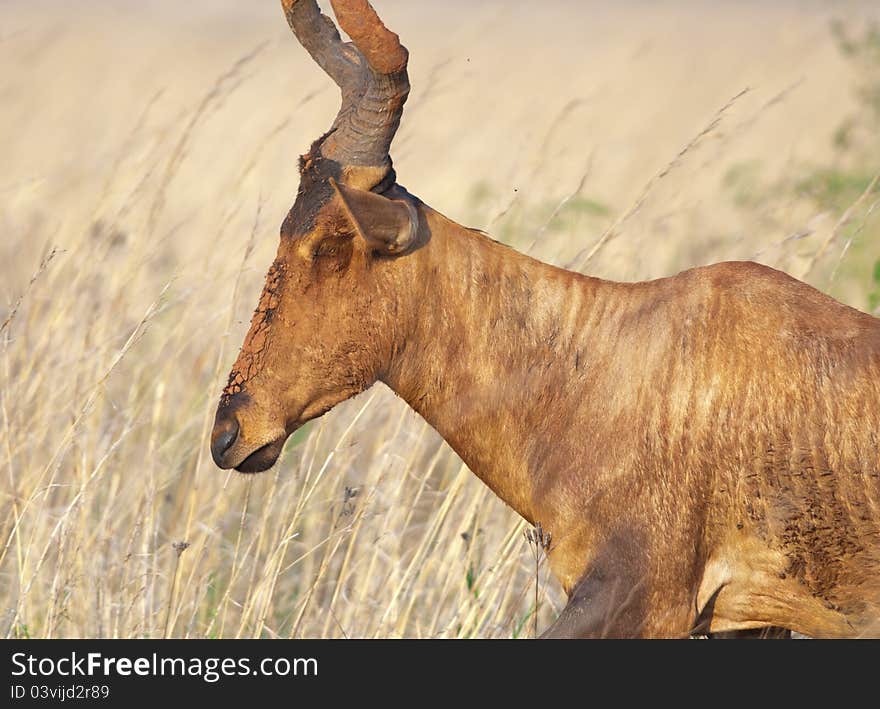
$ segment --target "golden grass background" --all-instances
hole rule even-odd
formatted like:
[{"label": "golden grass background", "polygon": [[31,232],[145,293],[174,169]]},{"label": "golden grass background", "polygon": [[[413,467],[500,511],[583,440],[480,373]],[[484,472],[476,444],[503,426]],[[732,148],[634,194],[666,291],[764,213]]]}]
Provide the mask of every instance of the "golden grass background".
[{"label": "golden grass background", "polygon": [[[429,427],[381,385],[332,411],[291,441],[275,469],[255,478],[220,472],[206,448],[217,397],[243,336],[297,184],[296,158],[330,123],[338,105],[336,91],[295,42],[276,2],[59,2],[8,0],[0,5],[0,587],[0,634],[9,637],[506,637],[531,635],[536,565],[518,518],[488,492]],[[865,66],[844,53],[829,27],[836,18],[857,34],[880,14],[872,2],[544,2],[377,2],[380,13],[410,49],[411,95],[393,151],[400,182],[441,212],[557,264],[576,264],[599,276],[628,280],[658,277],[717,260],[755,258],[806,279],[857,308],[874,308],[870,270],[879,257],[875,183],[864,188],[876,127],[864,98]],[[831,167],[859,188],[824,202],[799,186]],[[545,628],[562,607],[564,595],[540,566],[538,627]],[[835,139],[845,121],[855,122],[855,137],[846,145]]]}]

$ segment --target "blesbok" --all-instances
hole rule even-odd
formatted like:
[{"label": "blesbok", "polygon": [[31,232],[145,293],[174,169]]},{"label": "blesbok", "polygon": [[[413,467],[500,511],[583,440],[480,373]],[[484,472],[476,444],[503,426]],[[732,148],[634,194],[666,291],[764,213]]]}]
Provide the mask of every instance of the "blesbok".
[{"label": "blesbok", "polygon": [[342,106],[332,126],[300,160],[300,189],[281,229],[280,245],[246,338],[220,400],[210,446],[219,467],[253,474],[273,466],[292,431],[381,380],[439,432],[476,475],[520,515],[552,533],[548,562],[570,598],[548,636],[685,636],[700,628],[711,632],[776,626],[815,636],[880,635],[880,322],[779,271],[750,262],[723,263],[648,282],[618,284],[540,263],[434,211],[398,184],[388,152],[409,90],[406,50],[365,0],[331,0],[339,25],[352,39],[347,44],[313,0],[281,0],[288,22],[301,44],[341,89]]}]

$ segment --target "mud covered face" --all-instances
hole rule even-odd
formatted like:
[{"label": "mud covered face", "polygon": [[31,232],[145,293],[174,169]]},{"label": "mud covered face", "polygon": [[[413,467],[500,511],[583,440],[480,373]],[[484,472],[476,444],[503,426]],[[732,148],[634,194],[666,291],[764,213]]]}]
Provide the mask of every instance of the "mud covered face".
[{"label": "mud covered face", "polygon": [[276,462],[288,437],[302,425],[373,384],[390,358],[394,333],[387,314],[396,310],[394,281],[400,280],[399,263],[417,242],[418,218],[415,200],[396,186],[385,195],[340,183],[330,176],[315,190],[315,181],[305,177],[298,198],[282,229],[281,241],[243,345],[220,399],[211,440],[211,453],[218,467],[248,473],[266,471]]}]

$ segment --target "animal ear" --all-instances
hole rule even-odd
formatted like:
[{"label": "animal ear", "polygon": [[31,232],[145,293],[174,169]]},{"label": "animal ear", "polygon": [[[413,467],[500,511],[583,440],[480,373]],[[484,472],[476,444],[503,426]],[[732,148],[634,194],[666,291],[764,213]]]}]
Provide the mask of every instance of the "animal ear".
[{"label": "animal ear", "polygon": [[331,182],[337,194],[343,212],[357,233],[372,250],[389,255],[404,253],[415,241],[418,228],[418,217],[415,207],[410,201],[391,199],[375,193],[338,183],[331,178]]}]

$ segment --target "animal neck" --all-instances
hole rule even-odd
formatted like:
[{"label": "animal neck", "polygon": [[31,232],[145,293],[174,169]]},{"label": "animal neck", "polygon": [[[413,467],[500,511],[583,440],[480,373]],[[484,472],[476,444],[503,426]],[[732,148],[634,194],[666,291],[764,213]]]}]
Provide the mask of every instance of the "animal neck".
[{"label": "animal neck", "polygon": [[[571,384],[585,370],[591,347],[590,335],[602,292],[614,284],[559,269],[535,260],[457,224],[426,208],[425,217],[431,235],[428,245],[413,254],[403,287],[416,288],[418,307],[407,310],[414,316],[396,340],[391,364],[382,379],[441,434],[474,473],[521,516],[534,523],[534,491],[541,482],[541,457],[554,442],[554,426],[565,420],[565,411],[582,403],[588,392]],[[578,390],[577,402],[572,399],[571,391]]]}]

